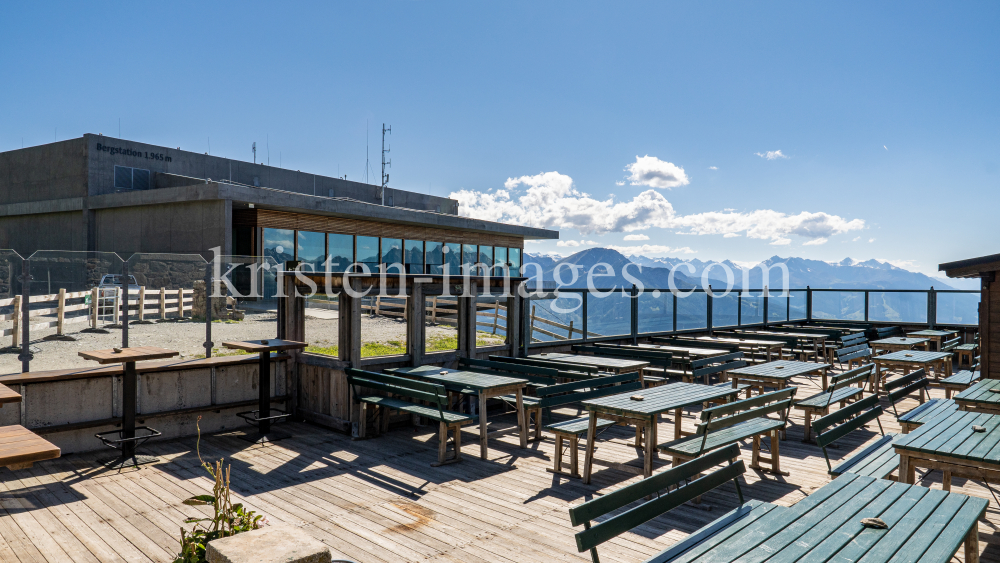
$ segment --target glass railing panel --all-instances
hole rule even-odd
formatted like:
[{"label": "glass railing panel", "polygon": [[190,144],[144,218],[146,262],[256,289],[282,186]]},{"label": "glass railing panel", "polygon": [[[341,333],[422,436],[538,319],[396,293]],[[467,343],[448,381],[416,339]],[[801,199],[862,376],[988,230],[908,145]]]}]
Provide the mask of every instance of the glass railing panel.
[{"label": "glass railing panel", "polygon": [[638,333],[651,333],[668,332],[673,330],[673,296],[670,292],[652,291],[647,290],[638,296]]},{"label": "glass railing panel", "polygon": [[936,293],[937,308],[936,313],[938,324],[946,324],[979,325],[979,306],[981,298],[980,291],[971,293]]},{"label": "glass railing panel", "polygon": [[927,323],[927,301],[928,297],[926,292],[904,292],[882,291],[870,291],[869,296],[869,313],[868,320],[874,322]]}]

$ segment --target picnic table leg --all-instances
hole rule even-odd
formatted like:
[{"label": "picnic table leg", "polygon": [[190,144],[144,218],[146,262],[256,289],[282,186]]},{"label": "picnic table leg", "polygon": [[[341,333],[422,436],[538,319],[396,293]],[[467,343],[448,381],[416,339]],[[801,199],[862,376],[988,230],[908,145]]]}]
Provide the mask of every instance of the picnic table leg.
[{"label": "picnic table leg", "polygon": [[914,484],[915,475],[913,470],[911,469],[909,456],[904,453],[900,453],[900,461],[898,470],[899,474],[899,482],[910,485]]},{"label": "picnic table leg", "polygon": [[828,381],[827,368],[821,368],[822,388],[825,391],[828,387]]},{"label": "picnic table leg", "polygon": [[676,408],[674,416],[674,439],[680,439],[682,436],[682,427],[683,413],[681,408]]},{"label": "picnic table leg", "polygon": [[951,492],[952,471],[948,470],[943,470],[942,481],[942,489],[947,492]]},{"label": "picnic table leg", "polygon": [[[516,392],[516,397],[518,417],[520,445],[521,448],[527,448],[527,418],[523,403],[523,388],[518,388]],[[536,419],[536,426],[538,425],[538,421]]]},{"label": "picnic table leg", "polygon": [[974,522],[971,530],[967,534],[964,542],[965,560],[966,563],[979,563],[980,559],[979,554],[979,537],[978,522]]},{"label": "picnic table leg", "polygon": [[562,470],[562,460],[563,442],[563,438],[562,434],[557,433],[555,437],[554,473],[560,473]]},{"label": "picnic table leg", "polygon": [[597,417],[596,412],[591,412],[588,426],[587,441],[584,464],[584,470],[583,483],[589,484],[591,475],[592,466],[596,436],[596,425]]},{"label": "picnic table leg", "polygon": [[654,441],[652,427],[651,429],[652,420],[648,420],[644,422],[646,426],[645,433],[644,470],[644,477],[648,478],[652,475],[653,467],[653,459]]},{"label": "picnic table leg", "polygon": [[[571,451],[570,463],[571,465],[571,473],[578,478],[579,475],[579,469],[578,467],[579,463],[578,440],[579,439],[578,435],[574,435],[569,440]],[[561,451],[560,453],[560,460],[561,458]]]},{"label": "picnic table leg", "polygon": [[485,392],[481,392],[478,394],[479,400],[479,413],[478,411],[480,426],[480,437],[481,459],[488,459],[487,436],[487,420],[486,397]]}]

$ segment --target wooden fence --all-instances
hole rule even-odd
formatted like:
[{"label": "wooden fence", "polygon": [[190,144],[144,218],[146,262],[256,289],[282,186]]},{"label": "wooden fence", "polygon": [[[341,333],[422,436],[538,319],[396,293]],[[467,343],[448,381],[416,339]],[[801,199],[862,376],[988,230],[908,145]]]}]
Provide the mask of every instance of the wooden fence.
[{"label": "wooden fence", "polygon": [[[29,304],[50,305],[42,308],[30,308],[28,331],[55,328],[57,335],[64,335],[67,326],[86,323],[89,328],[97,328],[103,319],[108,319],[110,324],[119,324],[123,310],[121,291],[117,288],[94,288],[88,291],[71,292],[61,289],[55,294],[29,296]],[[181,318],[193,309],[194,289],[161,289],[149,291],[143,286],[129,291],[129,308],[130,320],[143,321],[154,319]],[[11,346],[20,347],[23,311],[21,295],[0,300],[0,308],[12,307],[11,313],[0,315],[0,323],[10,322],[12,327],[3,329],[1,336],[11,336]]]}]

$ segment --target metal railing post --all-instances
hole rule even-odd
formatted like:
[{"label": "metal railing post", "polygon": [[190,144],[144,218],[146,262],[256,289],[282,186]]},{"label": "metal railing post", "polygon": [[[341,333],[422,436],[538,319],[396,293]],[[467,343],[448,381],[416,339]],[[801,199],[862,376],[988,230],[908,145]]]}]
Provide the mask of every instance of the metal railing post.
[{"label": "metal railing post", "polygon": [[769,305],[769,288],[765,285],[762,293],[763,299],[763,315],[762,319],[763,325],[766,327],[768,323]]},{"label": "metal railing post", "polygon": [[20,278],[22,286],[21,290],[21,350],[18,358],[22,364],[22,373],[28,373],[30,370],[30,362],[33,357],[30,348],[30,324],[29,320],[30,308],[30,283],[32,279],[30,272],[30,263],[28,259],[22,259],[22,273]]},{"label": "metal railing post", "polygon": [[712,292],[711,286],[709,283],[706,294],[706,324],[707,330],[710,336],[712,335],[713,327],[713,314],[714,296]]},{"label": "metal railing post", "polygon": [[738,327],[742,326],[742,292],[738,290],[736,294],[737,302],[737,325]]},{"label": "metal railing post", "polygon": [[806,288],[806,318],[807,322],[811,322],[813,315],[813,297],[811,288],[808,285]]},{"label": "metal railing post", "polygon": [[[207,264],[205,274],[205,293],[204,300],[205,306],[206,340],[204,344],[206,358],[211,358],[214,345],[212,341],[212,294],[211,290],[213,266],[211,262]],[[277,277],[277,283],[281,283],[282,281],[279,274]]]},{"label": "metal railing post", "polygon": [[932,285],[927,296],[928,309],[927,314],[927,320],[930,328],[932,329],[935,327],[937,319],[936,320],[937,305],[936,307],[937,292]]},{"label": "metal railing post", "polygon": [[634,346],[638,344],[637,338],[638,334],[638,291],[636,285],[633,283],[630,294],[630,329],[632,344]]},{"label": "metal railing post", "polygon": [[870,292],[866,290],[864,293],[864,321],[867,322],[869,321],[870,312]]},{"label": "metal railing post", "polygon": [[123,260],[122,269],[122,285],[123,289],[122,310],[122,318],[121,322],[122,330],[122,348],[129,348],[129,310],[130,306],[129,275],[128,262]]},{"label": "metal railing post", "polygon": [[677,329],[677,304],[678,306],[677,294],[671,291],[673,301],[672,310],[672,317],[673,315],[672,324],[672,332],[676,333]]}]

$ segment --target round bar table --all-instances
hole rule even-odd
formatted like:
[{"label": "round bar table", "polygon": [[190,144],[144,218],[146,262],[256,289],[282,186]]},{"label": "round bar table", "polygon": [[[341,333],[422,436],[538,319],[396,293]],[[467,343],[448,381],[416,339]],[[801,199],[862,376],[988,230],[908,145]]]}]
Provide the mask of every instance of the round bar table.
[{"label": "round bar table", "polygon": [[304,349],[307,343],[277,339],[268,339],[237,342],[223,342],[223,347],[251,352],[257,352],[259,357],[258,378],[258,410],[237,414],[248,422],[257,426],[257,432],[248,434],[241,438],[252,442],[261,444],[278,440],[288,437],[286,434],[272,431],[271,426],[272,421],[276,421],[286,418],[290,413],[275,410],[280,414],[271,416],[270,359],[270,352]]},{"label": "round bar table", "polygon": [[[157,457],[145,455],[136,455],[137,445],[160,433],[148,427],[140,428],[147,433],[136,437],[137,385],[138,381],[136,367],[136,361],[164,359],[177,356],[180,352],[151,346],[116,348],[108,350],[80,351],[78,356],[104,364],[122,363],[124,367],[122,393],[122,427],[120,431],[105,432],[95,435],[107,445],[121,450],[121,455],[104,464],[113,468],[116,467],[120,470],[125,467],[132,467],[157,461]],[[118,434],[118,439],[106,438],[107,434]]]}]

